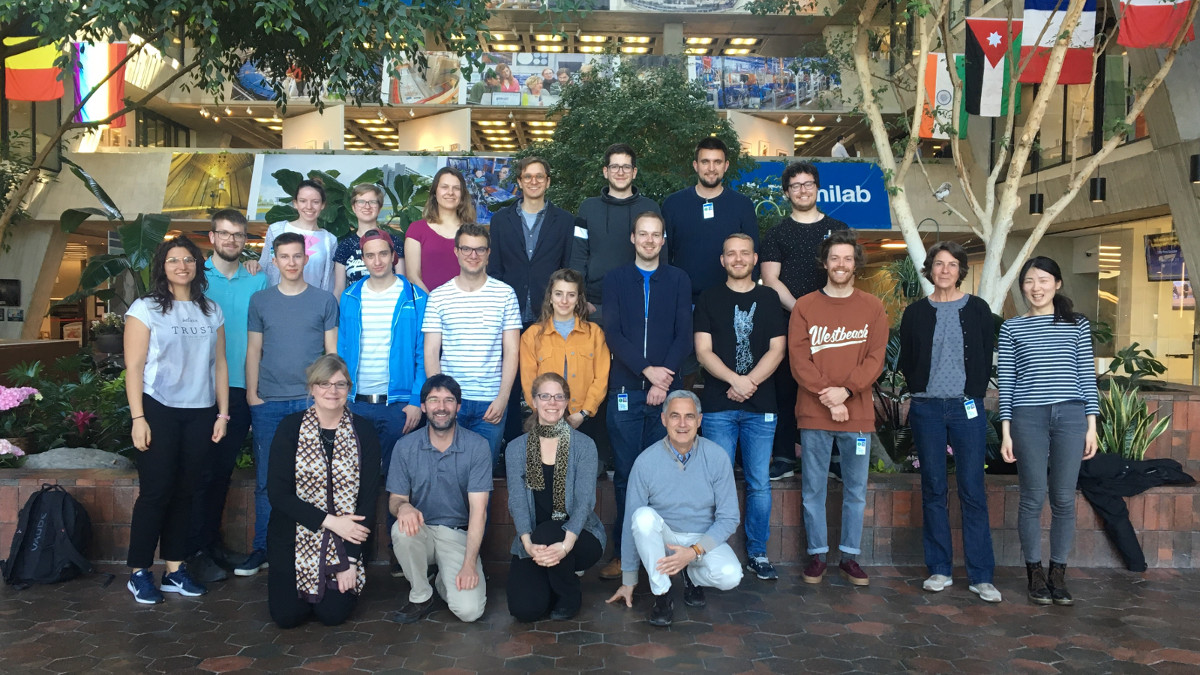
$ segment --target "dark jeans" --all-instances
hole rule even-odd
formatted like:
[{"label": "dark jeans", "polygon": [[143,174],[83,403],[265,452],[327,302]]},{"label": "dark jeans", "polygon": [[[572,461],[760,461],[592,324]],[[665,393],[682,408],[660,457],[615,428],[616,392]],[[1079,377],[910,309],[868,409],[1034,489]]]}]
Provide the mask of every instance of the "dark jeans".
[{"label": "dark jeans", "polygon": [[610,393],[608,399],[607,422],[614,456],[614,491],[616,503],[616,519],[613,529],[613,554],[619,557],[625,512],[626,493],[628,480],[633,464],[642,451],[666,436],[666,430],[661,421],[662,405],[646,405],[646,391],[628,391],[628,411],[618,411],[618,392]]},{"label": "dark jeans", "polygon": [[[513,557],[506,589],[509,610],[513,617],[522,622],[534,622],[546,615],[552,609],[560,609],[573,614],[581,608],[581,580],[575,572],[588,569],[598,561],[603,553],[603,549],[595,536],[585,530],[580,533],[573,548],[556,566],[548,568],[539,565],[530,558]],[[565,532],[562,528],[562,523],[550,520],[538,525],[531,534],[533,544],[546,545],[555,544],[564,540]]]},{"label": "dark jeans", "polygon": [[247,437],[251,423],[245,388],[229,387],[229,414],[231,418],[227,425],[227,434],[220,442],[212,444],[208,461],[193,500],[191,531],[188,546],[190,552],[208,551],[221,544],[220,528],[233,470],[241,448]]},{"label": "dark jeans", "polygon": [[993,583],[994,560],[984,476],[987,419],[981,399],[973,399],[978,413],[974,419],[967,419],[964,398],[929,398],[913,397],[909,417],[919,461],[922,485],[923,531],[924,556],[929,573],[952,576],[953,552],[948,510],[947,445],[953,448],[957,488],[962,517],[962,538],[969,583]]},{"label": "dark jeans", "polygon": [[785,348],[783,359],[772,375],[775,387],[777,418],[773,439],[772,452],[772,459],[784,459],[791,463],[796,464],[797,419],[796,421],[795,410],[799,387],[790,370],[790,356]]},{"label": "dark jeans", "polygon": [[343,593],[327,588],[321,601],[317,603],[310,603],[298,597],[294,566],[282,566],[278,569],[273,565],[268,572],[268,605],[271,618],[280,628],[287,629],[297,627],[314,616],[326,626],[336,626],[344,623],[353,611],[357,603],[358,596],[353,593]]},{"label": "dark jeans", "polygon": [[253,429],[253,443],[256,477],[255,500],[255,523],[253,549],[257,551],[265,551],[267,542],[267,528],[271,508],[267,493],[268,464],[271,444],[278,426],[284,418],[291,414],[305,410],[310,405],[307,398],[278,401],[265,401],[261,404],[250,407]]},{"label": "dark jeans", "polygon": [[188,555],[189,528],[195,489],[206,468],[217,409],[213,407],[189,409],[167,407],[148,395],[143,395],[143,412],[151,433],[150,447],[136,458],[139,481],[139,491],[132,512],[127,564],[134,569],[148,568],[153,565],[156,546],[163,561],[183,561]]},{"label": "dark jeans", "polygon": [[1084,402],[1078,400],[1039,406],[1017,406],[1013,408],[1010,431],[1018,472],[1020,495],[1018,529],[1024,561],[1038,563],[1042,561],[1041,544],[1041,516],[1048,493],[1051,509],[1050,562],[1066,564],[1072,547],[1075,533],[1075,495],[1087,428]]}]

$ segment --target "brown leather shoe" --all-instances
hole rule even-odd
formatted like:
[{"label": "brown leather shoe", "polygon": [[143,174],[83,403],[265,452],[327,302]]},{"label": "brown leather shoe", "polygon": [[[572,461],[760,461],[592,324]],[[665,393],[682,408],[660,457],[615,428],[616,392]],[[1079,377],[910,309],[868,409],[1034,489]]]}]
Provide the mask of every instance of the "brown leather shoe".
[{"label": "brown leather shoe", "polygon": [[598,574],[601,579],[610,580],[620,579],[622,577],[621,564],[620,558],[614,558],[607,564],[601,568]]}]

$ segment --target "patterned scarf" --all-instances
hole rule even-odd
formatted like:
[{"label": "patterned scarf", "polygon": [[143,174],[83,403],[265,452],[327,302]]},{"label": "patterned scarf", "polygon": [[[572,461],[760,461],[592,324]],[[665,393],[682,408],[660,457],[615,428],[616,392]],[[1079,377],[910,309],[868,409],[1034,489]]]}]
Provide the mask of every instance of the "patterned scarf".
[{"label": "patterned scarf", "polygon": [[540,438],[557,438],[558,442],[553,475],[553,509],[552,520],[563,521],[567,519],[565,490],[571,427],[564,419],[560,419],[555,425],[543,425],[535,422],[534,426],[527,438],[526,488],[532,491],[539,491],[545,489],[540,446]]},{"label": "patterned scarf", "polygon": [[[360,476],[360,457],[358,441],[349,411],[344,410],[335,432],[332,462],[327,457],[321,439],[321,431],[315,409],[311,408],[305,412],[301,422],[295,465],[296,494],[303,501],[334,515],[352,514],[356,511]],[[297,590],[300,598],[311,603],[320,602],[327,588],[338,589],[334,575],[349,568],[344,542],[340,537],[323,527],[314,532],[297,523],[295,542],[295,563]],[[365,573],[361,563],[357,568],[357,580],[354,593],[360,595],[365,584]]]}]

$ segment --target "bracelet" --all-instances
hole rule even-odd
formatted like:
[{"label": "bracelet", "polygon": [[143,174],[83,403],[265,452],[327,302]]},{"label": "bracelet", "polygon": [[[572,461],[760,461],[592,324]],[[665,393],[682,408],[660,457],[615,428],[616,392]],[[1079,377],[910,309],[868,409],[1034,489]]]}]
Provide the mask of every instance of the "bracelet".
[{"label": "bracelet", "polygon": [[146,417],[143,415],[139,415],[131,418],[131,422],[138,419],[143,419]]},{"label": "bracelet", "polygon": [[564,555],[568,553],[569,552],[565,545],[565,542],[558,542],[564,553]]},{"label": "bracelet", "polygon": [[693,550],[699,560],[704,554],[704,550],[697,544],[694,544],[689,547]]},{"label": "bracelet", "polygon": [[231,419],[232,419],[230,415],[218,413],[217,416],[218,419],[223,419],[227,421],[231,421]]}]

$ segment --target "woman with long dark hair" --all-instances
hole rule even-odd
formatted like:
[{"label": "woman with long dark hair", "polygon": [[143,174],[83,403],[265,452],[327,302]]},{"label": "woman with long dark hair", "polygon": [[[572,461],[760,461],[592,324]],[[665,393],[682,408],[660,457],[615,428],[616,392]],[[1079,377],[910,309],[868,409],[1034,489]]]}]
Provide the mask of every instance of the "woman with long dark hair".
[{"label": "woman with long dark hair", "polygon": [[[1041,255],[1025,262],[1019,276],[1029,312],[1004,322],[999,337],[999,410],[1002,423],[1001,453],[1006,462],[1017,462],[1020,497],[1018,532],[1027,569],[1029,599],[1037,604],[1071,605],[1074,601],[1065,584],[1066,563],[1073,544],[1075,525],[1075,489],[1082,460],[1091,458],[1097,451],[1096,421],[1099,409],[1090,325],[1086,318],[1074,312],[1071,300],[1061,293],[1062,275],[1057,262]],[[1049,576],[1042,567],[1040,518],[1048,494],[1051,508]]]},{"label": "woman with long dark hair", "polygon": [[[133,508],[127,564],[133,569],[127,587],[139,604],[163,603],[163,591],[190,597],[205,595],[206,588],[191,578],[184,564],[193,496],[200,476],[206,471],[211,445],[224,437],[229,416],[227,364],[225,358],[224,318],[220,306],[206,297],[207,276],[197,272],[203,260],[201,250],[187,238],[181,237],[160,243],[151,262],[149,294],[135,301],[127,311],[124,338],[127,398],[132,420],[131,435],[134,446],[141,452],[136,459],[140,489]],[[167,568],[160,587],[156,585],[152,571],[156,547]]]},{"label": "woman with long dark hair", "polygon": [[1002,596],[993,584],[994,561],[984,477],[987,420],[983,400],[990,376],[994,341],[993,315],[986,301],[959,289],[968,272],[968,257],[963,247],[954,242],[937,242],[929,251],[921,274],[935,286],[931,294],[906,308],[900,326],[900,367],[912,395],[909,416],[920,466],[922,490],[924,559],[930,575],[923,584],[924,590],[937,593],[952,585],[953,550],[948,511],[947,447],[953,448],[957,488],[962,517],[962,536],[970,591],[988,602],[1000,602]]},{"label": "woman with long dark hair", "polygon": [[551,620],[567,620],[579,612],[582,600],[580,580],[577,574],[594,565],[603,553],[605,538],[603,527],[595,512],[597,457],[595,445],[590,438],[573,429],[564,419],[570,394],[566,381],[557,373],[545,373],[533,380],[534,416],[530,418],[528,433],[510,441],[506,451],[507,480],[510,490],[508,504],[517,534],[513,542],[507,594],[510,613],[519,621],[537,621],[549,611]]},{"label": "woman with long dark hair", "polygon": [[474,203],[469,194],[466,179],[458,169],[448,166],[437,170],[432,181],[432,194],[426,204],[423,215],[424,219],[413,222],[405,232],[404,251],[407,278],[428,293],[458,275],[460,270],[458,259],[455,253],[455,235],[462,224],[475,223],[476,215]]}]

